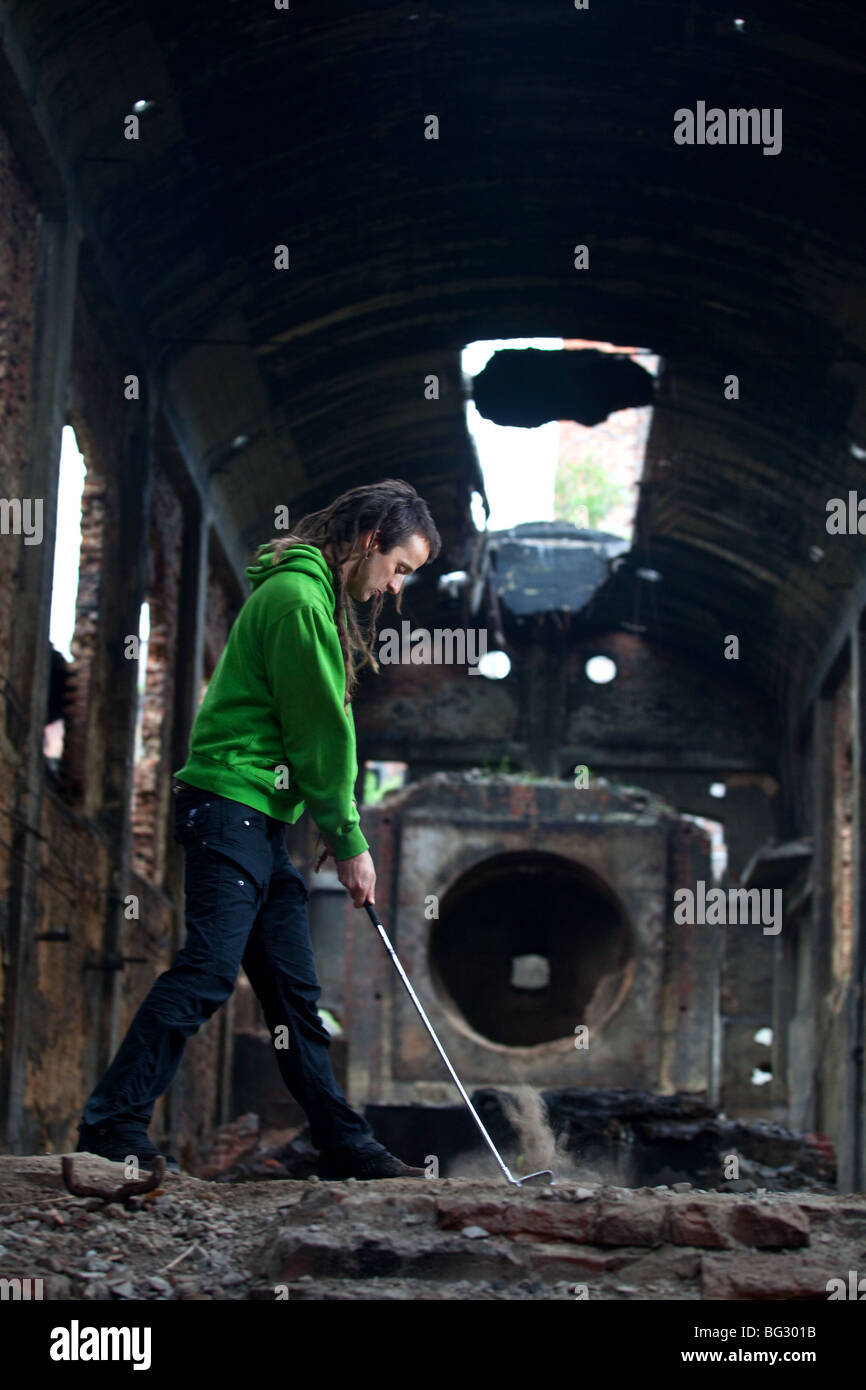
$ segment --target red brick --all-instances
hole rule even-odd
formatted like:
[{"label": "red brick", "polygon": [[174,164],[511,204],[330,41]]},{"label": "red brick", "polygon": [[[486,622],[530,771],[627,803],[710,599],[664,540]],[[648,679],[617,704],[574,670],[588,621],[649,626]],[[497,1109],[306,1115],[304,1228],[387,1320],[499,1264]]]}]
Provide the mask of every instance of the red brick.
[{"label": "red brick", "polygon": [[733,1211],[730,1221],[730,1233],[742,1244],[761,1249],[778,1249],[804,1246],[810,1244],[810,1227],[807,1215],[797,1206],[772,1206],[755,1203],[741,1203]]},{"label": "red brick", "polygon": [[731,1244],[726,1232],[726,1213],[719,1206],[697,1201],[687,1201],[681,1204],[673,1204],[669,1214],[669,1239],[674,1245],[708,1248],[724,1248]]},{"label": "red brick", "polygon": [[240,1117],[236,1120],[220,1127],[216,1135],[206,1164],[199,1169],[197,1176],[204,1179],[216,1176],[229,1168],[243,1155],[255,1152],[258,1147],[260,1136],[258,1116],[251,1113]]},{"label": "red brick", "polygon": [[515,1203],[506,1198],[499,1202],[483,1203],[470,1200],[442,1198],[437,1204],[440,1225],[447,1229],[460,1229],[467,1225],[479,1225],[493,1234],[516,1235],[520,1233],[539,1241],[551,1240],[584,1243],[592,1239],[593,1215],[591,1203],[574,1204],[566,1202]]},{"label": "red brick", "polygon": [[827,1300],[826,1284],[835,1272],[815,1255],[788,1255],[783,1259],[771,1254],[730,1251],[703,1255],[701,1282],[702,1298],[706,1300]]},{"label": "red brick", "polygon": [[498,1201],[482,1202],[470,1199],[444,1197],[437,1200],[437,1222],[440,1227],[451,1230],[459,1230],[468,1225],[480,1225],[492,1234],[505,1233],[506,1227],[506,1211],[503,1203]]},{"label": "red brick", "polygon": [[665,1203],[649,1198],[643,1198],[620,1203],[603,1203],[592,1234],[593,1243],[601,1245],[622,1245],[655,1246],[662,1244],[666,1238],[667,1210]]}]

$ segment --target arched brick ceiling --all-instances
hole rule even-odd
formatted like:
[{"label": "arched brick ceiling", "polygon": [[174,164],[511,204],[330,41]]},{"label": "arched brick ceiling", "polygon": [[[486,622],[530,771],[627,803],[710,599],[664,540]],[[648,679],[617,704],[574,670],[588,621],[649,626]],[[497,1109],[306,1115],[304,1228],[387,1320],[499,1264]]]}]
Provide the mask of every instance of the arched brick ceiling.
[{"label": "arched brick ceiling", "polygon": [[[639,559],[664,575],[639,601],[651,633],[718,661],[724,633],[742,636],[742,674],[774,693],[818,660],[840,602],[864,574],[864,538],[826,536],[825,500],[866,482],[850,443],[866,448],[864,376],[863,93],[866,15],[859,4],[606,2],[579,12],[563,0],[301,5],[194,0],[171,5],[79,1],[46,6],[12,3],[5,7],[78,188],[88,235],[151,364],[159,363],[174,421],[250,543],[265,535],[276,501],[318,505],[340,488],[388,474],[411,478],[428,496],[450,543],[462,533],[476,465],[464,428],[458,349],[472,339],[558,334],[652,348],[664,363],[636,539]],[[673,111],[701,100],[710,106],[782,108],[783,151],[675,145]],[[637,595],[626,566],[605,599],[612,618],[633,616]],[[153,100],[136,144],[122,140],[122,119],[139,96]],[[440,373],[442,400],[424,400],[423,379]],[[273,269],[274,244],[289,245],[290,269]],[[590,269],[573,269],[572,247],[589,245]],[[739,375],[740,400],[723,399],[726,374]],[[439,141],[423,138],[426,115],[440,117]],[[239,432],[252,442],[232,458],[226,448]]]}]

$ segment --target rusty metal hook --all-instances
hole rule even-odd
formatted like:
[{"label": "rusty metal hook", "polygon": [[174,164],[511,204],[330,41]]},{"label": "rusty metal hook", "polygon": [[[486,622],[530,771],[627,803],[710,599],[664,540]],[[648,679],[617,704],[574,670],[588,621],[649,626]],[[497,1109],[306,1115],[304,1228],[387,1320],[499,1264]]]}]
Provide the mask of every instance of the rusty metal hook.
[{"label": "rusty metal hook", "polygon": [[62,1170],[65,1186],[72,1195],[83,1197],[97,1196],[106,1203],[115,1202],[125,1202],[134,1195],[141,1195],[157,1188],[163,1180],[167,1168],[164,1156],[158,1155],[154,1158],[152,1171],[149,1177],[143,1179],[126,1181],[117,1187],[99,1186],[80,1181],[75,1177],[72,1156],[62,1157]]}]

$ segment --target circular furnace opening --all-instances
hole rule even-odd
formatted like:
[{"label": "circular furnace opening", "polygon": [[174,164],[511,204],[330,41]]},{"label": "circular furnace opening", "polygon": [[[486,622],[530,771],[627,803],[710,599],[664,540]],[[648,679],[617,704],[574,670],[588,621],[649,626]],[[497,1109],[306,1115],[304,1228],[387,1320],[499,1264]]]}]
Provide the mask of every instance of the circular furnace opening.
[{"label": "circular furnace opening", "polygon": [[530,852],[494,856],[463,874],[441,900],[439,919],[432,922],[429,943],[430,972],[439,993],[477,1033],[495,1043],[513,1046],[534,1046],[573,1035],[577,1025],[601,1026],[617,1011],[630,985],[634,966],[634,944],[628,921],[613,894],[595,874],[579,864],[556,855]]}]

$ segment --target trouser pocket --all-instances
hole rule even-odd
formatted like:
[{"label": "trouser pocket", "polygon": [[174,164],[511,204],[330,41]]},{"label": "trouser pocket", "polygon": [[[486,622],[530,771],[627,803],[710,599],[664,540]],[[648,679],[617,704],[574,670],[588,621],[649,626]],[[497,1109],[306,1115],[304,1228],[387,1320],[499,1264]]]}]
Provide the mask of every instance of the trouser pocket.
[{"label": "trouser pocket", "polygon": [[192,857],[217,855],[232,862],[239,870],[243,871],[263,894],[266,890],[273,868],[273,847],[268,832],[268,819],[262,812],[212,793],[184,791],[176,797],[174,838]]}]

